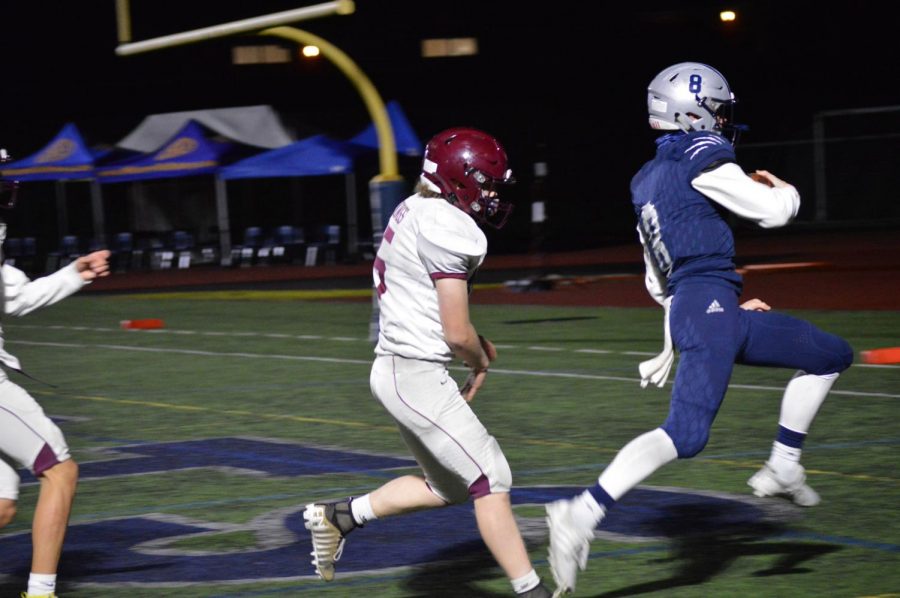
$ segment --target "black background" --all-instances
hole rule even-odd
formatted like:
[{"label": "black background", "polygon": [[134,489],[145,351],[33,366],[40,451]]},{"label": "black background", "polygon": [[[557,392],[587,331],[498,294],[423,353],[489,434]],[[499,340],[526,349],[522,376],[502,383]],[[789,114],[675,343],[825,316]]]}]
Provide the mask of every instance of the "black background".
[{"label": "black background", "polygon": [[[528,202],[538,194],[549,202],[551,220],[546,241],[549,248],[583,247],[634,239],[627,184],[632,174],[653,153],[653,134],[646,125],[646,85],[661,68],[685,60],[705,61],[724,73],[739,100],[737,118],[751,126],[746,142],[808,141],[815,112],[898,104],[896,32],[890,3],[869,1],[637,2],[526,2],[506,0],[357,0],[355,14],[297,22],[293,26],[320,36],[343,50],[369,77],[385,101],[398,100],[422,141],[448,126],[465,125],[482,128],[497,136],[506,146],[519,183],[508,196],[521,205],[505,235],[491,235],[495,248],[514,251],[527,246],[530,233]],[[117,57],[114,0],[70,1],[4,2],[1,43],[3,77],[0,144],[18,158],[40,149],[67,121],[76,123],[89,145],[115,144],[151,113],[263,104],[273,105],[298,138],[321,131],[345,139],[371,122],[361,98],[346,77],[327,60],[296,60],[289,65],[232,66],[231,46],[241,43],[279,43],[296,50],[288,41],[257,36],[219,40],[128,57]],[[305,5],[288,1],[131,0],[134,40],[139,40]],[[423,37],[478,37],[480,52],[476,57],[422,59],[419,47]],[[546,160],[550,173],[540,190],[533,184],[532,164]],[[374,160],[357,168],[362,191],[379,166]],[[738,23],[720,23],[717,12],[725,7],[738,11]],[[407,181],[415,176],[418,160],[403,159],[400,166]]]}]

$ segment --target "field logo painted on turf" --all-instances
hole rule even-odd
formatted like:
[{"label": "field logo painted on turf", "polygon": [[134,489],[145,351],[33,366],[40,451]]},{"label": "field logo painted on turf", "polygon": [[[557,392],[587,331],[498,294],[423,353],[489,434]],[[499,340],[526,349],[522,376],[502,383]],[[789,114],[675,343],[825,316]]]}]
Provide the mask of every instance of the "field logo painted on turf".
[{"label": "field logo painted on turf", "polygon": [[[309,558],[310,546],[309,532],[303,527],[303,504],[270,511],[242,525],[160,514],[120,517],[69,526],[59,574],[70,583],[147,585],[233,582],[240,581],[284,581],[315,577]],[[372,471],[383,471],[415,465],[412,460],[313,447],[257,438],[220,438],[169,443],[151,443],[111,448],[118,458],[81,464],[82,484],[90,484],[90,480],[208,468],[240,475],[292,477]],[[373,522],[352,534],[340,563],[338,576],[471,558],[474,551],[486,551],[477,529],[471,503],[467,503]],[[603,534],[627,541],[646,541],[682,535],[748,529],[773,516],[753,499],[669,489],[638,487],[626,496],[603,524]],[[0,576],[27,577],[31,555],[28,531],[0,537]],[[580,492],[580,487],[515,487],[511,495],[514,506],[539,505]],[[243,534],[249,546],[218,551],[193,549],[193,541],[224,534]],[[527,541],[545,543],[546,531],[542,516],[520,520]],[[228,486],[222,488],[221,499],[228,499]]]}]

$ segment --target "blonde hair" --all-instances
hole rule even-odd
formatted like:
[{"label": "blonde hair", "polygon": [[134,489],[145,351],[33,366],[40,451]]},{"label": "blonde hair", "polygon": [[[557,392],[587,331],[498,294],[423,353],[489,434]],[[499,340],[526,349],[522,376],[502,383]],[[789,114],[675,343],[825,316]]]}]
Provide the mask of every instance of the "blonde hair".
[{"label": "blonde hair", "polygon": [[444,195],[438,191],[436,191],[424,181],[420,178],[417,182],[414,188],[414,193],[415,193],[423,197],[440,198],[444,198]]}]

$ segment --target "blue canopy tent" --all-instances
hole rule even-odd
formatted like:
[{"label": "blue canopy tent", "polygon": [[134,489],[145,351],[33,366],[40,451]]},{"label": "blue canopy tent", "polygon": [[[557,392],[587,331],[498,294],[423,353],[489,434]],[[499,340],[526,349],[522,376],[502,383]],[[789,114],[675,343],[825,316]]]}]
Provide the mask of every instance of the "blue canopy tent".
[{"label": "blue canopy tent", "polygon": [[[218,178],[222,180],[253,178],[317,176],[343,174],[345,178],[347,217],[347,253],[351,255],[356,253],[358,244],[358,233],[355,177],[353,167],[355,150],[348,144],[331,139],[323,135],[316,135],[285,146],[258,154],[219,169]],[[223,202],[220,208],[220,213],[227,210],[227,196],[223,182],[221,192],[216,196]]]},{"label": "blue canopy tent", "polygon": [[142,154],[100,167],[96,169],[97,179],[102,183],[128,182],[160,178],[168,178],[215,173],[222,164],[223,157],[235,149],[237,144],[207,138],[204,127],[192,119],[156,151],[148,154]]},{"label": "blue canopy tent", "polygon": [[[421,156],[423,152],[423,145],[416,134],[401,107],[396,101],[390,101],[385,105],[394,134],[396,150],[399,154],[407,156]],[[373,123],[348,141],[350,143],[365,148],[378,150],[379,146],[376,130]]]},{"label": "blue canopy tent", "polygon": [[102,192],[95,178],[95,168],[99,160],[108,154],[110,150],[96,150],[88,147],[75,124],[67,123],[47,145],[37,152],[25,158],[5,164],[2,169],[2,176],[22,182],[39,181],[56,181],[57,209],[57,220],[60,237],[68,233],[68,221],[64,181],[88,181],[91,185],[92,218],[95,244],[102,245],[105,240]]},{"label": "blue canopy tent", "polygon": [[[119,161],[96,169],[96,178],[103,184],[125,182],[132,182],[200,175],[217,175],[217,170],[241,149],[241,145],[227,141],[219,141],[208,137],[206,129],[196,121],[189,120],[183,127],[156,151]],[[217,219],[219,227],[219,242],[223,261],[230,259],[230,228],[228,222],[227,206],[219,195],[225,190],[221,180],[215,176]]]},{"label": "blue canopy tent", "polygon": [[254,155],[219,169],[219,176],[224,179],[308,176],[344,174],[353,170],[353,151],[344,143],[333,140],[323,135],[317,135],[281,147]]},{"label": "blue canopy tent", "polygon": [[[386,110],[393,133],[396,152],[400,155],[411,157],[422,156],[424,147],[414,130],[398,102],[391,100],[386,105]],[[378,150],[380,146],[374,122],[347,142],[363,150]],[[383,225],[382,207],[379,202],[375,205],[370,205],[373,231],[379,230]],[[379,238],[380,232],[372,236]]]}]

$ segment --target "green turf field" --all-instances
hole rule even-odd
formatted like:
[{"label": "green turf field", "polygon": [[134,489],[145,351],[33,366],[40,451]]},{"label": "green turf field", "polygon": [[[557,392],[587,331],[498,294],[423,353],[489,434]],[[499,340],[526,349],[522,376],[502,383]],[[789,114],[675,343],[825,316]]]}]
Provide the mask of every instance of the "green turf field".
[{"label": "green turf field", "polygon": [[[370,304],[300,301],[294,296],[242,294],[238,300],[208,295],[76,296],[41,312],[2,322],[8,347],[39,382],[13,374],[59,422],[84,473],[101,462],[123,460],[114,447],[241,437],[278,444],[336,449],[357,456],[408,457],[391,421],[369,394],[368,377],[372,351],[367,340]],[[642,488],[684,490],[686,499],[653,512],[650,537],[602,536],[593,542],[589,566],[579,579],[578,596],[900,596],[900,477],[898,473],[900,367],[852,367],[838,382],[810,432],[803,458],[811,484],[824,497],[821,505],[808,511],[752,497],[745,481],[766,459],[776,426],[781,389],[792,371],[738,367],[706,450],[694,460],[672,463],[647,480]],[[395,537],[404,556],[442,547],[448,551],[438,562],[341,573],[329,585],[312,578],[307,535],[277,524],[281,513],[296,522],[298,508],[309,501],[366,492],[402,470],[366,469],[303,475],[268,475],[204,466],[168,472],[172,462],[155,458],[160,470],[82,480],[59,578],[62,597],[123,596],[508,596],[510,587],[483,548],[463,534],[426,524]],[[667,412],[668,392],[638,387],[637,364],[661,348],[661,314],[659,310],[473,306],[476,328],[498,345],[499,357],[473,407],[504,448],[518,488],[588,486],[625,441],[661,423]],[[795,312],[848,339],[857,351],[900,344],[900,312]],[[0,532],[0,596],[11,596],[24,589],[25,571],[13,567],[11,554],[26,550],[36,487],[26,474],[17,521]],[[757,525],[710,527],[711,510],[699,497],[731,495],[743,503],[774,505]],[[517,506],[537,570],[552,585],[546,558],[546,532],[540,506]],[[344,558],[356,562],[382,558],[375,537],[396,528],[387,520],[373,523],[349,538]],[[140,522],[149,520],[192,529],[161,542],[141,535]],[[167,326],[161,331],[125,331],[118,322],[138,318],[162,318]],[[272,572],[266,549],[297,555]],[[645,507],[643,495],[616,508],[638,517]],[[104,550],[114,543],[128,559],[111,565]],[[181,573],[174,579],[153,578],[168,567]],[[459,518],[471,526],[470,504]],[[279,463],[278,450],[267,458]]]}]

